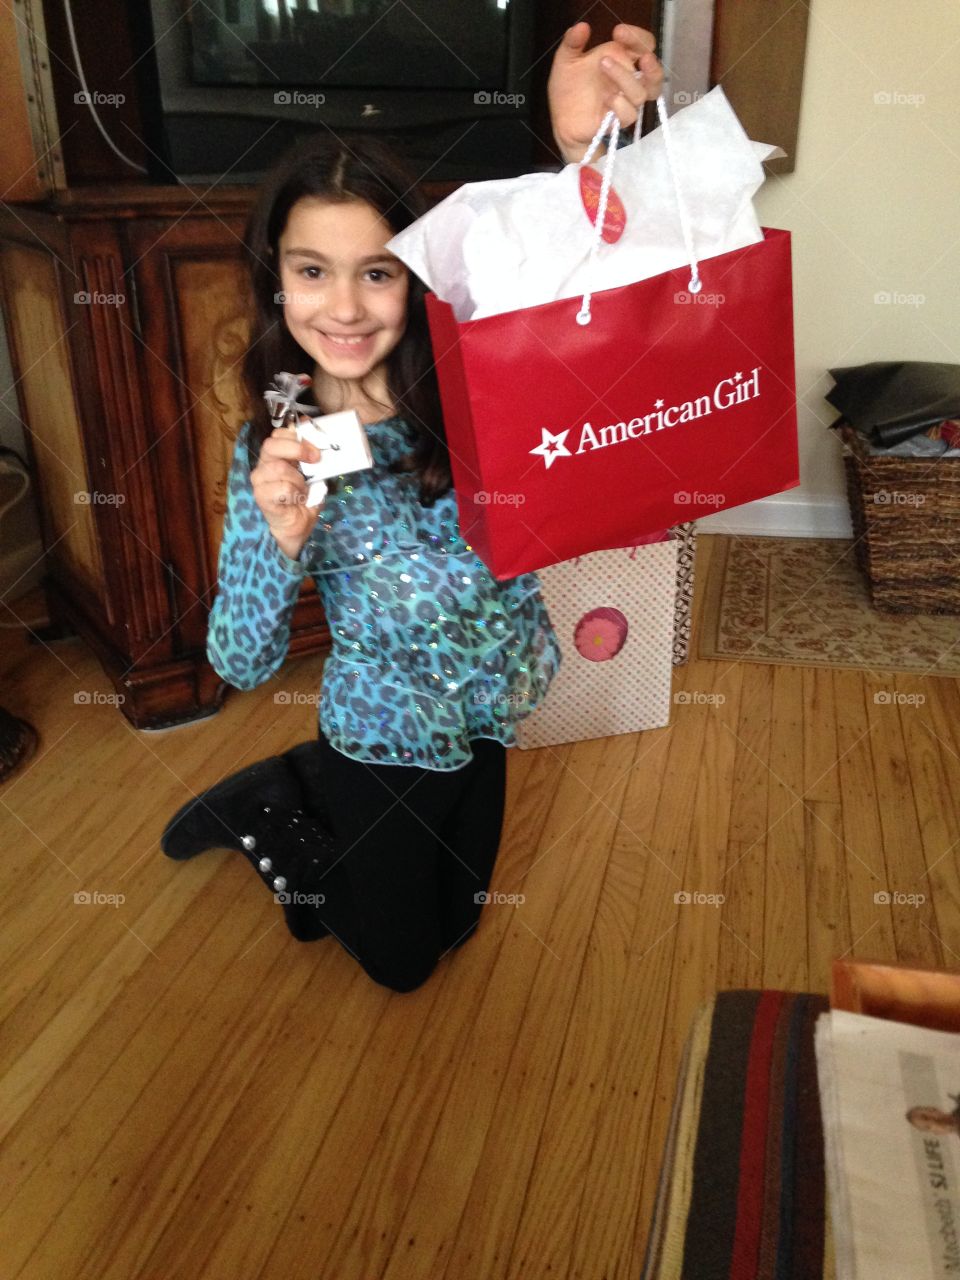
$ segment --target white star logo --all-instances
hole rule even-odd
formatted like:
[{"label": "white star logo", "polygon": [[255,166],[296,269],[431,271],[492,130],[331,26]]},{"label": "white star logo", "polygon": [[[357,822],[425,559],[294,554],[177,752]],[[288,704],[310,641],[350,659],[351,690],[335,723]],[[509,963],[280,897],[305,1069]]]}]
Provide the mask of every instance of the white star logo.
[{"label": "white star logo", "polygon": [[566,447],[564,441],[569,433],[569,429],[565,430],[558,434],[553,434],[545,428],[541,428],[542,434],[542,441],[540,445],[530,450],[530,454],[538,454],[542,456],[547,470],[558,456],[572,456],[570,451]]},{"label": "white star logo", "polygon": [[734,378],[735,382],[740,382],[743,376],[741,371],[735,372]]},{"label": "white star logo", "polygon": [[655,402],[655,409],[662,409],[664,403],[663,399],[657,399]]}]

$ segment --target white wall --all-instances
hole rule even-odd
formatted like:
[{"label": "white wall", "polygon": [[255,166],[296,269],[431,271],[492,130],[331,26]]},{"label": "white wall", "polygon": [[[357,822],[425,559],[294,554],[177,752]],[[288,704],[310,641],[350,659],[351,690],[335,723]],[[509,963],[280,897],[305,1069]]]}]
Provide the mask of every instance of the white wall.
[{"label": "white wall", "polygon": [[[700,520],[704,532],[776,533],[843,537],[849,530],[839,444],[824,428],[838,415],[822,396],[834,383],[825,370],[877,360],[908,359],[960,363],[960,4],[955,0],[917,0],[905,9],[872,0],[811,0],[796,170],[789,175],[769,175],[756,200],[760,223],[792,232],[801,486],[789,494]],[[883,294],[922,297],[920,304],[874,301]],[[895,101],[875,101],[877,94],[891,95]]]}]

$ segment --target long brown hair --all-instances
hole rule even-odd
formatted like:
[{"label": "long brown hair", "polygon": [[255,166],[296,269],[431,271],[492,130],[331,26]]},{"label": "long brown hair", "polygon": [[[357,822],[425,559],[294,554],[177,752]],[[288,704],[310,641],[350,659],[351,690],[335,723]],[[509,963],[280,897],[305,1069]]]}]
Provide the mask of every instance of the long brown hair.
[{"label": "long brown hair", "polygon": [[[313,360],[290,334],[283,319],[278,244],[293,205],[302,198],[318,198],[338,203],[365,200],[397,234],[426,211],[428,205],[416,186],[416,180],[381,141],[361,136],[344,140],[326,134],[310,136],[290,149],[267,175],[248,220],[244,238],[244,251],[252,287],[253,321],[242,368],[244,386],[251,409],[251,445],[257,453],[273,429],[263,394],[278,371],[313,374]],[[417,431],[414,449],[392,465],[391,470],[419,473],[421,503],[429,506],[451,486],[451,472],[424,302],[426,285],[410,271],[407,322],[403,336],[387,359],[387,387],[399,413]]]}]

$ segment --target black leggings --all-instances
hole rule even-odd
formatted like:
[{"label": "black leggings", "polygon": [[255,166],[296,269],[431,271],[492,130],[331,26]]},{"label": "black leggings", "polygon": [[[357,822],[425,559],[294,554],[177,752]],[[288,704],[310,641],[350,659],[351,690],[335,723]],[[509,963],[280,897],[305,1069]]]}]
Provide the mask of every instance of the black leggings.
[{"label": "black leggings", "polygon": [[320,734],[322,798],[343,856],[318,881],[315,888],[326,900],[317,909],[319,918],[376,982],[398,991],[410,991],[427,980],[442,954],[465,940],[476,927],[484,903],[475,897],[487,893],[498,850],[504,814],[506,751],[502,743],[486,738],[471,739],[472,761],[459,770],[443,772],[407,765],[371,765],[344,756]]}]

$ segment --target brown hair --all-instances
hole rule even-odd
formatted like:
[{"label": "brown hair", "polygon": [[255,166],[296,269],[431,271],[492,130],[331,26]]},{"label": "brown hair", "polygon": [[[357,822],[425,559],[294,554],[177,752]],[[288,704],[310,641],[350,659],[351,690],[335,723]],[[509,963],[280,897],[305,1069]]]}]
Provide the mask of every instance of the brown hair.
[{"label": "brown hair", "polygon": [[[318,198],[335,202],[366,201],[397,234],[426,211],[427,203],[416,187],[416,180],[381,141],[364,137],[345,139],[323,134],[306,138],[289,150],[267,176],[248,219],[244,237],[244,251],[252,287],[253,321],[242,368],[244,386],[251,406],[251,465],[273,427],[262,395],[278,371],[313,374],[313,360],[290,334],[283,319],[278,243],[293,205],[302,198]],[[429,506],[451,486],[451,471],[425,309],[425,284],[411,272],[409,278],[407,323],[404,334],[387,359],[387,385],[399,415],[416,429],[415,449],[392,464],[391,470],[419,473],[421,503]]]}]

